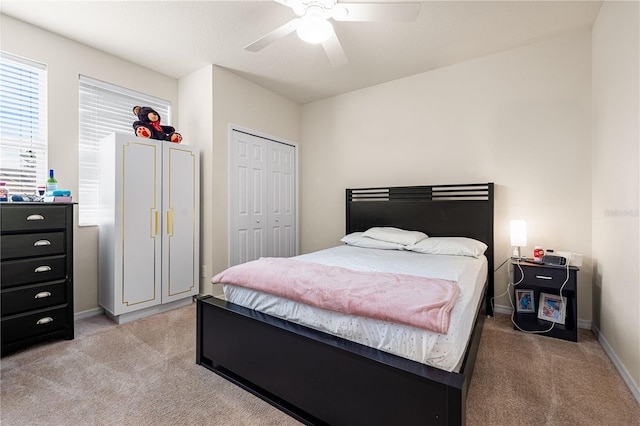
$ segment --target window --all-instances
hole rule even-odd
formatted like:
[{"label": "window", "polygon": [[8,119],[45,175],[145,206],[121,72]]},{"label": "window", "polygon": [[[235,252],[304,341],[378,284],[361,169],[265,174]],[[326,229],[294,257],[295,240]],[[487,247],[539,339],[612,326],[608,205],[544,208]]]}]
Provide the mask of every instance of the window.
[{"label": "window", "polygon": [[38,185],[44,185],[47,177],[47,74],[45,65],[12,55],[5,52],[0,53],[0,181],[5,182],[10,193],[19,194],[34,194]]},{"label": "window", "polygon": [[163,124],[170,125],[171,121],[171,103],[167,101],[104,82],[80,75],[79,90],[79,188],[78,200],[79,226],[98,225],[98,193],[99,141],[104,137],[115,132],[127,133],[135,136],[132,125],[137,119],[133,112],[133,107],[137,105],[153,107],[159,114]]}]

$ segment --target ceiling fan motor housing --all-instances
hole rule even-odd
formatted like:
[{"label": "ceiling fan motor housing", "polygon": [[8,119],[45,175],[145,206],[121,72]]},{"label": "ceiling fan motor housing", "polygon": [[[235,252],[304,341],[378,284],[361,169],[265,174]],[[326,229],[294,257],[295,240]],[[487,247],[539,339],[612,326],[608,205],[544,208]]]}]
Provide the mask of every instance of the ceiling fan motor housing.
[{"label": "ceiling fan motor housing", "polygon": [[310,0],[306,1],[302,0],[293,0],[287,3],[293,10],[296,15],[303,17],[320,17],[323,19],[329,19],[332,15],[332,10],[337,3],[337,0]]}]

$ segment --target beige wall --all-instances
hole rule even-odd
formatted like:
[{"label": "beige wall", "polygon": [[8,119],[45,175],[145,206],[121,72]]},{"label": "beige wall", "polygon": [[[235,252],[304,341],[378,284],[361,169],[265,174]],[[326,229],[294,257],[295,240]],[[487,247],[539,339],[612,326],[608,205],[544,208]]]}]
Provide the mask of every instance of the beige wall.
[{"label": "beige wall", "polygon": [[[78,43],[0,14],[0,31],[1,49],[10,53],[43,63],[47,65],[48,90],[48,145],[48,165],[55,170],[60,187],[71,190],[75,201],[82,202],[78,197],[78,76],[81,74],[171,101],[177,118],[178,84],[176,80]],[[98,227],[77,227],[77,207],[74,229],[74,309],[76,313],[94,310],[98,308],[98,260]],[[180,131],[179,123],[173,119],[173,125]],[[136,120],[132,112],[132,123]]]},{"label": "beige wall", "polygon": [[[218,66],[210,66],[196,72],[180,80],[180,101],[182,114],[181,119],[186,131],[205,141],[208,146],[202,146],[202,212],[201,216],[202,236],[201,264],[207,268],[207,277],[201,279],[201,292],[218,293],[220,289],[214,289],[210,283],[210,278],[216,273],[228,267],[228,243],[229,157],[229,128],[232,124],[276,137],[296,142],[300,141],[300,105],[250,82]],[[200,106],[204,102],[206,111],[199,111]],[[212,113],[208,116],[208,107],[212,107]]]},{"label": "beige wall", "polygon": [[208,65],[184,77],[179,80],[179,93],[181,133],[186,141],[200,149],[200,163],[201,167],[200,178],[200,203],[201,207],[200,234],[200,290],[206,289],[210,278],[209,273],[212,269],[212,239],[203,236],[212,235],[212,226],[213,192],[213,153],[214,149],[213,136],[213,65]]},{"label": "beige wall", "polygon": [[638,2],[605,2],[593,28],[593,232],[594,281],[593,288],[594,328],[623,376],[633,382],[630,386],[640,401],[640,251],[639,201],[640,197],[640,68],[640,31],[639,18],[640,8]]},{"label": "beige wall", "polygon": [[[512,254],[508,233],[509,219],[527,219],[529,239],[524,253],[531,258],[534,245],[584,254],[584,265],[579,274],[579,318],[588,323],[591,318],[591,165],[590,138],[591,36],[588,30],[554,37],[534,44],[305,105],[302,116],[301,196],[301,250],[307,252],[337,244],[344,231],[344,188],[363,186],[494,182],[496,186],[495,226],[496,266]],[[496,295],[506,289],[507,275],[504,267],[496,276]],[[497,305],[509,305],[507,297],[499,297]]]}]

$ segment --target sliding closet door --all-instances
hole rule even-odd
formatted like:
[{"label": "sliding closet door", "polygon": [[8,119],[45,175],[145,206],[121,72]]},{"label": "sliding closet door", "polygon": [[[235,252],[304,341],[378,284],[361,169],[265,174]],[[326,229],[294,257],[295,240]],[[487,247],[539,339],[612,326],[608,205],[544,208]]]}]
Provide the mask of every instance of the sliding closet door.
[{"label": "sliding closet door", "polygon": [[241,131],[233,130],[231,136],[230,157],[230,266],[265,257],[289,257],[296,254],[296,184],[295,147],[266,138],[257,136]]}]

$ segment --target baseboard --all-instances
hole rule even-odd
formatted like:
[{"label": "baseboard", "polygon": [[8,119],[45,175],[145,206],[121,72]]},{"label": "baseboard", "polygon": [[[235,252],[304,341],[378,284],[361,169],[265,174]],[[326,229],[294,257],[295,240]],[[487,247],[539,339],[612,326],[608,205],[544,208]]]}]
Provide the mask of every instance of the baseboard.
[{"label": "baseboard", "polygon": [[614,350],[597,326],[593,325],[592,329],[598,341],[606,353],[612,361],[618,372],[631,391],[636,400],[640,403],[640,387],[634,381],[631,375],[618,357]]},{"label": "baseboard", "polygon": [[[494,305],[494,312],[511,315],[512,311],[513,310],[511,306],[499,305]],[[592,328],[592,324],[591,320],[577,319],[577,324],[578,328],[586,329],[591,330]]]},{"label": "baseboard", "polygon": [[498,313],[511,315],[512,311],[512,309],[510,306],[498,305],[494,305],[494,309],[493,307],[494,312]]},{"label": "baseboard", "polygon": [[99,307],[98,308],[94,308],[89,310],[81,311],[83,312],[78,312],[74,314],[74,321],[76,321],[87,318],[95,316],[104,314],[104,309]]},{"label": "baseboard", "polygon": [[190,305],[193,301],[193,297],[185,297],[185,298],[171,302],[146,308],[131,312],[118,315],[114,315],[108,311],[104,311],[106,315],[118,324],[122,324],[156,314],[181,307]]}]

